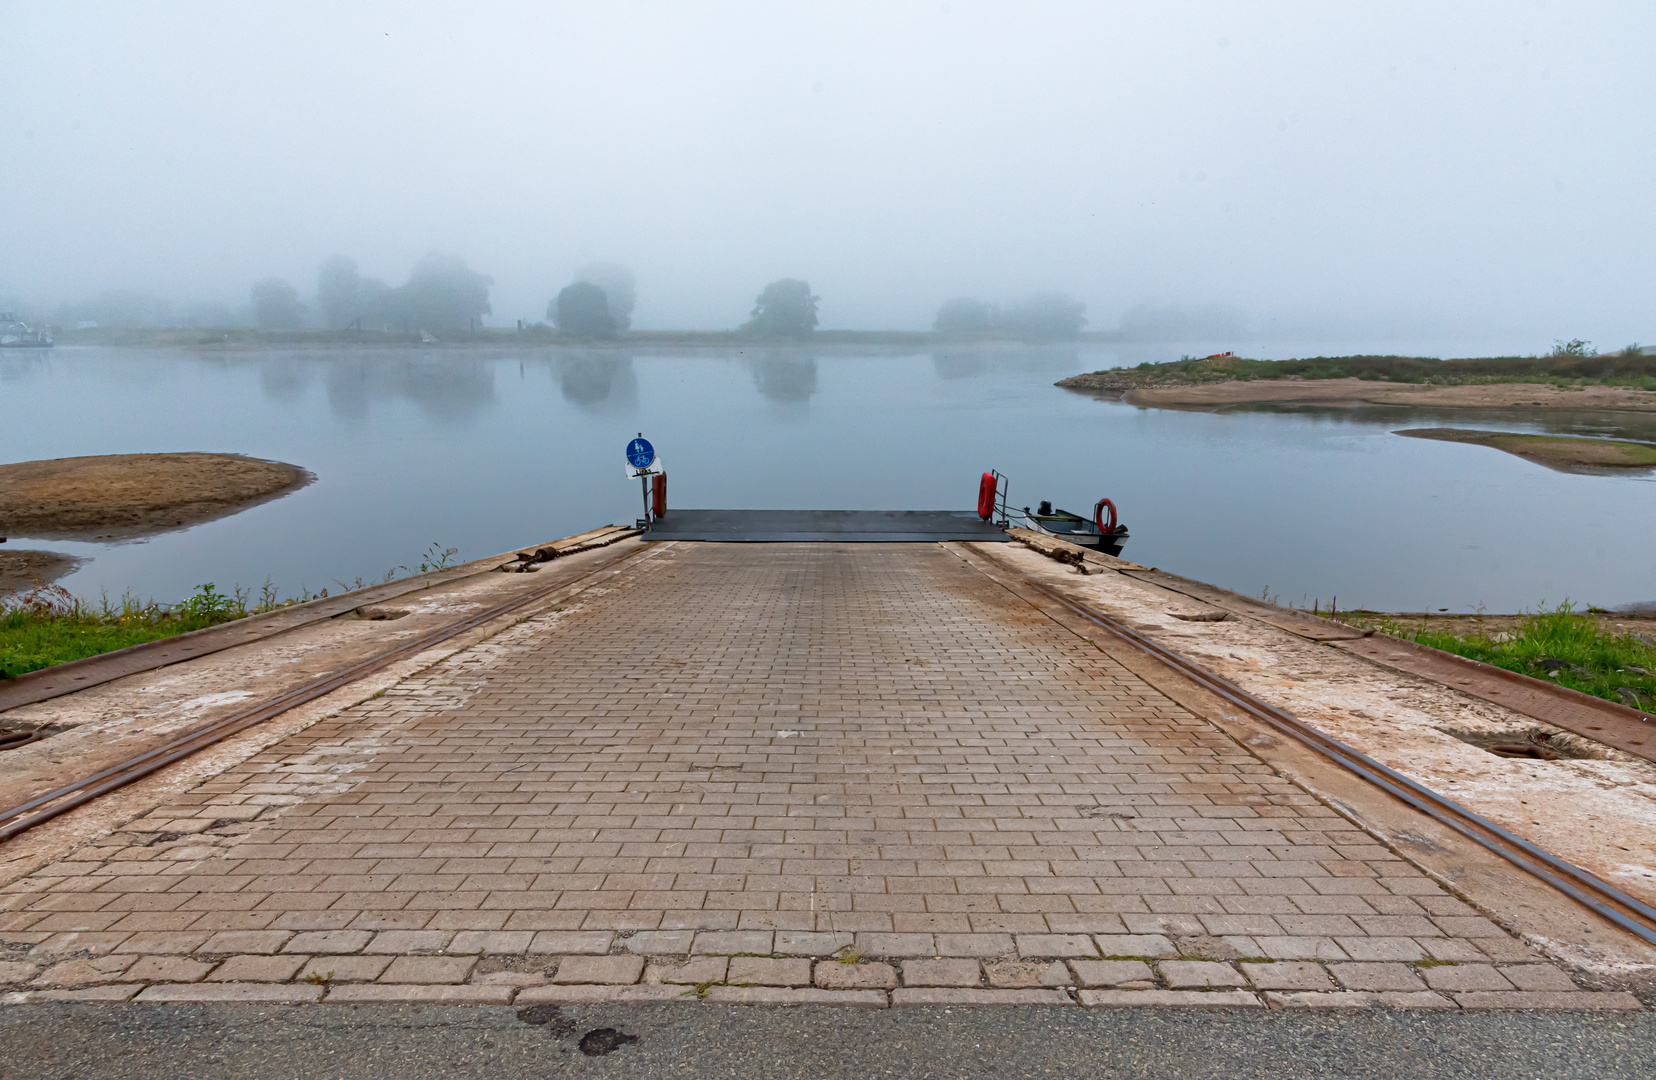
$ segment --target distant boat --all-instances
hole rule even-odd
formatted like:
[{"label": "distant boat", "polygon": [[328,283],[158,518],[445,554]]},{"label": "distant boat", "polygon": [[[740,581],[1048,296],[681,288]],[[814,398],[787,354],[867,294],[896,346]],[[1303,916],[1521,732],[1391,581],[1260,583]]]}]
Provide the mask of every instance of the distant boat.
[{"label": "distant boat", "polygon": [[50,335],[43,329],[32,328],[12,312],[0,313],[0,348],[52,348],[54,343]]},{"label": "distant boat", "polygon": [[[1054,509],[1050,502],[1042,501],[1037,510],[1023,509],[1023,515],[1030,529],[1081,546],[1094,548],[1113,556],[1119,556],[1129,536],[1126,526],[1115,523],[1115,507],[1109,499],[1101,499],[1091,520],[1061,509]],[[1107,507],[1109,511],[1108,523],[1104,523],[1102,511]]]}]

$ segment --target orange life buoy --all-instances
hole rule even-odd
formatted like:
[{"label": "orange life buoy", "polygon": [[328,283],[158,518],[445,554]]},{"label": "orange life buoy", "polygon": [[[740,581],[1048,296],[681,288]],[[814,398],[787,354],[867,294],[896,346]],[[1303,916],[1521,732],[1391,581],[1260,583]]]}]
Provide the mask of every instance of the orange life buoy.
[{"label": "orange life buoy", "polygon": [[984,472],[981,479],[977,510],[979,517],[984,520],[988,520],[993,516],[997,489],[997,480],[993,472]]},{"label": "orange life buoy", "polygon": [[[1113,501],[1108,498],[1101,498],[1095,506],[1095,513],[1094,522],[1101,534],[1105,535],[1113,533],[1117,530],[1117,511]],[[1103,511],[1107,507],[1109,512],[1108,525],[1104,524]]]},{"label": "orange life buoy", "polygon": [[666,475],[662,473],[652,477],[652,513],[655,518],[664,518],[666,511]]}]

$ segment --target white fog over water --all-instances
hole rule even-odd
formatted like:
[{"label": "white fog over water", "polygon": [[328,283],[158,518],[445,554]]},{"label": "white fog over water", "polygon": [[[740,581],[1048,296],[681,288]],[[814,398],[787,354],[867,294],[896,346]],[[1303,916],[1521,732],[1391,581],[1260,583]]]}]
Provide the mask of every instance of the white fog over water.
[{"label": "white fog over water", "polygon": [[1647,3],[995,3],[988,0],[828,3],[215,3],[211,2],[1,4],[8,45],[0,73],[6,152],[0,155],[0,303],[52,311],[115,288],[163,296],[176,316],[206,302],[241,310],[255,280],[285,278],[309,301],[321,260],[340,253],[393,284],[428,250],[448,251],[494,279],[492,324],[538,319],[576,268],[597,259],[628,264],[638,275],[638,328],[728,329],[745,319],[760,285],[786,275],[812,283],[826,328],[927,329],[940,302],[963,293],[998,302],[1057,288],[1086,304],[1090,329],[1111,330],[1133,311],[1175,340],[1181,321],[1223,325],[1230,341],[1394,338],[1435,356],[1464,355],[1488,340],[1529,353],[1576,336],[1608,349],[1656,338],[1651,313],[1656,157],[1656,8]]}]

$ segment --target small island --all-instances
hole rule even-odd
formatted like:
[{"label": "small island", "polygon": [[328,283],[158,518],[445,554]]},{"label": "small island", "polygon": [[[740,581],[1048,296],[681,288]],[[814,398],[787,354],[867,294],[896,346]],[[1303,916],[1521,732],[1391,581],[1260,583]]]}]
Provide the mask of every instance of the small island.
[{"label": "small island", "polygon": [[183,452],[89,456],[0,464],[0,536],[24,536],[38,539],[104,542],[134,539],[185,528],[229,515],[300,489],[314,480],[314,476],[296,465],[233,454]]},{"label": "small island", "polygon": [[[0,539],[22,537],[44,540],[99,542],[131,540],[182,529],[227,516],[298,490],[314,480],[314,475],[295,465],[231,454],[185,452],[89,456],[0,464]],[[0,547],[0,594],[50,582],[72,571],[82,560],[58,553]]]},{"label": "small island", "polygon": [[1081,392],[1121,398],[1130,404],[1168,409],[1215,410],[1256,405],[1312,405],[1331,408],[1388,405],[1475,408],[1548,408],[1656,411],[1656,357],[1631,349],[1611,355],[1554,354],[1549,356],[1448,359],[1389,356],[1322,357],[1276,361],[1227,356],[1205,357],[1092,372],[1060,380],[1056,386]]},{"label": "small island", "polygon": [[1395,434],[1416,438],[1457,442],[1490,447],[1560,471],[1651,468],[1656,467],[1656,445],[1632,441],[1447,428],[1400,429]]}]

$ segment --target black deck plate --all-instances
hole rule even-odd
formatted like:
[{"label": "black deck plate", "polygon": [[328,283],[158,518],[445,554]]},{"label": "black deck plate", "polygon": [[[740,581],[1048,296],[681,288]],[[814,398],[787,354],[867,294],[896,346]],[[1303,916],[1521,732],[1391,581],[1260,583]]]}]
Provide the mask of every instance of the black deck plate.
[{"label": "black deck plate", "polygon": [[875,542],[1007,541],[1010,537],[998,527],[967,511],[729,510],[673,509],[655,523],[646,539],[727,542]]}]

